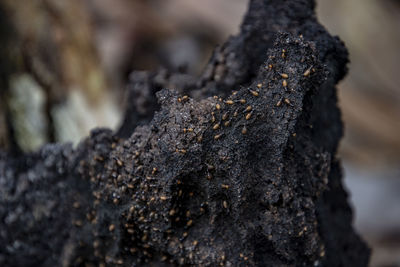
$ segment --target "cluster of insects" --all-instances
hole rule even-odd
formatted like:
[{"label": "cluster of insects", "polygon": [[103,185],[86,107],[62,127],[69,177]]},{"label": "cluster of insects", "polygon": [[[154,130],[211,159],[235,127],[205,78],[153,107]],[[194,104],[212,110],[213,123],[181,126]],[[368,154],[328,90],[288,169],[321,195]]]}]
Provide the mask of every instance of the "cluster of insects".
[{"label": "cluster of insects", "polygon": [[[103,164],[108,164],[105,174],[99,174],[91,176],[91,180],[102,190],[93,190],[94,206],[105,200],[119,207],[125,207],[119,222],[111,221],[105,226],[112,239],[116,239],[117,233],[123,232],[126,237],[124,250],[144,260],[149,259],[153,256],[150,245],[161,242],[162,238],[183,252],[184,241],[190,234],[190,228],[196,224],[197,217],[206,212],[207,203],[203,203],[195,209],[182,206],[181,202],[192,202],[181,199],[192,198],[196,194],[191,191],[187,191],[181,180],[176,180],[177,186],[175,191],[166,193],[160,185],[158,179],[162,172],[156,167],[143,159],[152,157],[141,153],[149,153],[142,147],[134,149],[127,143],[125,151],[122,146],[113,141],[110,149],[116,151],[106,161],[105,156],[96,155],[94,160]],[[189,119],[187,124],[180,129],[186,136],[200,144],[205,136],[215,141],[223,140],[224,136],[230,134],[228,129],[237,130],[243,137],[251,133],[251,123],[257,119],[262,111],[262,104],[261,97],[265,97],[263,88],[271,86],[262,81],[249,88],[234,91],[226,100],[218,96],[213,97],[213,106],[207,116],[208,121],[206,126],[198,126]],[[288,73],[276,73],[276,81],[284,88],[290,88],[290,78]],[[87,213],[87,220],[94,225],[99,222],[96,214],[93,209]],[[100,252],[101,242],[98,238],[94,240],[93,247],[97,256],[103,257]],[[220,208],[229,212],[232,207],[226,198],[220,202]],[[122,259],[106,257],[104,262],[112,262],[117,265],[123,264]],[[292,105],[291,101],[286,97],[273,104],[278,107],[283,104]],[[175,153],[186,154],[191,148],[183,146],[175,149]],[[189,97],[185,95],[177,98],[178,103],[184,104],[189,101]],[[304,71],[303,76],[308,78],[315,70],[311,67]],[[214,166],[210,165],[207,168],[207,178],[211,180],[211,174],[214,170]],[[220,188],[224,190],[231,190],[230,184],[220,183]],[[190,239],[191,246],[195,248],[199,246],[200,241]],[[80,202],[74,202],[73,207],[78,210],[81,206]],[[79,228],[84,223],[78,220],[73,223]],[[287,51],[283,49],[281,54],[282,58],[287,58]],[[245,261],[249,258],[241,253],[240,258]],[[221,255],[221,266],[225,261],[225,256]],[[165,261],[171,258],[164,255],[161,259]],[[272,70],[275,66],[268,64],[267,69]],[[169,227],[158,227],[166,223],[170,225]],[[195,256],[189,253],[189,258]],[[181,258],[182,264],[186,260]],[[175,225],[176,229],[170,226]]]},{"label": "cluster of insects", "polygon": [[[242,135],[248,134],[249,130],[249,123],[257,117],[257,106],[250,104],[260,102],[253,99],[249,99],[249,97],[258,98],[262,93],[262,88],[270,85],[271,84],[266,85],[264,81],[255,85],[254,88],[249,88],[237,91],[233,91],[232,95],[225,100],[218,96],[213,97],[215,101],[213,111],[211,111],[210,121],[211,125],[210,127],[214,133],[213,136],[213,140],[221,140],[227,133],[223,129],[233,126],[236,128],[239,127]],[[281,80],[281,86],[285,89],[289,87],[289,73],[278,72],[279,77]],[[192,127],[185,127],[182,131],[186,134],[195,134],[199,143],[201,143],[203,139],[203,133],[198,134]],[[293,105],[290,99],[286,97],[283,97],[274,104],[279,107],[283,104],[291,106]],[[303,76],[307,77],[316,70],[311,67],[304,71]],[[180,103],[184,103],[189,100],[189,96],[185,95],[176,99]],[[287,60],[288,52],[286,49],[282,49],[281,57]],[[184,154],[188,151],[184,148],[176,149],[176,152]],[[270,71],[274,69],[273,64],[268,64],[266,68]]]},{"label": "cluster of insects", "polygon": [[[234,97],[239,93],[235,91],[230,98],[224,101],[223,99],[215,95],[214,98],[217,102],[215,105],[215,109],[211,112],[211,116],[212,130],[216,132],[214,135],[214,140],[219,140],[224,134],[223,129],[232,126],[233,122],[239,120],[242,115],[246,121],[250,121],[254,113],[254,109],[252,105],[248,104],[248,99],[247,101],[245,97],[241,98]],[[248,89],[249,94],[254,97],[258,97],[260,91]],[[244,135],[247,134],[247,128],[244,124],[241,129],[241,133]],[[262,88],[262,84],[258,84],[258,89]]]}]

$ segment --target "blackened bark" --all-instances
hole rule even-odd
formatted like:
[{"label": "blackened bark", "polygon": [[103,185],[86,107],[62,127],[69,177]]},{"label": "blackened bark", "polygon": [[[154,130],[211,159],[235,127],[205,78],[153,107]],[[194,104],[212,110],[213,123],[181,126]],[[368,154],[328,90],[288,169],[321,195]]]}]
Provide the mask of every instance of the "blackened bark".
[{"label": "blackened bark", "polygon": [[[75,149],[67,145],[47,145],[36,153],[15,157],[2,153],[0,160],[0,242],[0,263],[5,266],[103,265],[144,266],[194,265],[207,266],[367,266],[370,251],[351,228],[351,213],[341,183],[340,166],[335,156],[342,129],[339,110],[336,105],[335,85],[346,73],[347,53],[342,43],[328,34],[315,20],[313,1],[269,1],[253,0],[240,33],[217,50],[199,81],[185,75],[133,73],[132,106],[118,135],[108,130],[96,130]],[[157,89],[171,86],[181,92]],[[159,104],[153,99],[155,93]]]}]

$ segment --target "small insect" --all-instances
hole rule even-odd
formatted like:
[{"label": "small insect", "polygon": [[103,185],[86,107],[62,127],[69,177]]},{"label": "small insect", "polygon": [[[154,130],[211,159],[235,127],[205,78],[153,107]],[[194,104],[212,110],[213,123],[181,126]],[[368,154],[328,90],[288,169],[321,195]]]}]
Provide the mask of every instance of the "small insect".
[{"label": "small insect", "polygon": [[182,101],[182,100],[179,96],[178,101],[180,104]]},{"label": "small insect", "polygon": [[213,170],[216,168],[212,165],[207,164],[207,169],[209,170]]},{"label": "small insect", "polygon": [[142,242],[146,242],[148,238],[147,234],[146,234],[142,236],[141,240]]},{"label": "small insect", "polygon": [[224,124],[225,127],[228,127],[230,125],[230,121],[226,121]]},{"label": "small insect", "polygon": [[289,99],[285,98],[284,101],[286,104],[290,105],[291,103]]},{"label": "small insect", "polygon": [[165,196],[160,196],[160,199],[163,201],[167,200],[167,197]]},{"label": "small insect", "polygon": [[311,69],[307,69],[304,73],[303,75],[304,77],[308,77],[310,75],[311,71]]},{"label": "small insect", "polygon": [[287,80],[283,80],[282,83],[283,87],[287,87]]},{"label": "small insect", "polygon": [[254,96],[259,96],[259,93],[257,91],[251,90],[250,89],[250,93]]},{"label": "small insect", "polygon": [[224,189],[229,189],[229,185],[223,184],[221,184],[221,187]]},{"label": "small insect", "polygon": [[215,130],[219,129],[220,125],[218,122],[217,125],[216,123],[213,127],[213,130]]},{"label": "small insect", "polygon": [[228,208],[228,204],[227,201],[223,201],[223,206],[226,210]]},{"label": "small insect", "polygon": [[221,138],[222,136],[222,134],[218,134],[214,136],[214,139],[217,140]]},{"label": "small insect", "polygon": [[282,73],[281,76],[282,78],[287,79],[288,78],[288,74],[284,73]]},{"label": "small insect", "polygon": [[193,220],[189,220],[186,225],[189,226],[191,226],[193,224]]},{"label": "small insect", "polygon": [[241,99],[238,101],[242,104],[245,104],[246,102],[246,100],[245,99]]},{"label": "small insect", "polygon": [[156,167],[154,167],[152,171],[152,175],[153,175],[158,171]]},{"label": "small insect", "polygon": [[251,107],[250,105],[246,107],[245,111],[248,112],[252,110],[252,105]]},{"label": "small insect", "polygon": [[100,241],[99,240],[95,240],[93,243],[93,247],[96,248],[98,248],[100,245]]},{"label": "small insect", "polygon": [[262,84],[260,82],[258,85],[257,83],[257,88],[261,88],[262,86]]},{"label": "small insect", "polygon": [[235,104],[234,103],[234,101],[232,100],[227,100],[225,103],[229,105]]},{"label": "small insect", "polygon": [[197,242],[199,241],[195,240],[192,242],[193,246],[195,246],[199,243]]},{"label": "small insect", "polygon": [[282,102],[283,101],[279,100],[276,105],[278,107],[280,107],[282,103]]},{"label": "small insect", "polygon": [[115,230],[115,225],[114,224],[110,224],[108,230],[111,232]]},{"label": "small insect", "polygon": [[237,117],[238,113],[238,111],[235,111],[233,115],[233,117]]},{"label": "small insect", "polygon": [[95,160],[100,161],[104,161],[104,158],[101,156],[97,156],[96,155]]},{"label": "small insect", "polygon": [[251,112],[249,113],[245,116],[245,119],[248,120],[251,118],[252,114]]},{"label": "small insect", "polygon": [[246,126],[244,126],[241,131],[242,134],[247,134],[247,130]]},{"label": "small insect", "polygon": [[117,159],[117,164],[120,168],[121,167],[123,166],[123,162],[121,160]]},{"label": "small insect", "polygon": [[188,100],[188,96],[186,95],[182,97],[182,101],[184,101]]},{"label": "small insect", "polygon": [[217,110],[220,110],[221,108],[220,104],[216,104],[216,106],[215,106]]},{"label": "small insect", "polygon": [[124,193],[126,192],[127,188],[125,185],[121,187],[121,192]]},{"label": "small insect", "polygon": [[222,119],[222,120],[226,120],[228,117],[228,113],[227,112],[223,114]]}]

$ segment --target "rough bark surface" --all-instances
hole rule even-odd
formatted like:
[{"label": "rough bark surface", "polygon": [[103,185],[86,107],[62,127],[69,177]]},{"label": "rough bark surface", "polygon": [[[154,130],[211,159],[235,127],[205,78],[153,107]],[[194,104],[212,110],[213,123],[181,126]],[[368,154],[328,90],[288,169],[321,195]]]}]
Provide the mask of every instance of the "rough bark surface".
[{"label": "rough bark surface", "polygon": [[311,0],[252,0],[244,20],[241,33],[216,50],[200,80],[181,74],[156,73],[133,73],[125,122],[117,134],[105,129],[97,129],[77,147],[59,144],[46,145],[36,153],[13,156],[0,153],[0,266],[173,266],[177,265],[218,266],[368,266],[369,250],[351,227],[352,216],[341,181],[340,163],[335,155],[342,128],[339,111],[336,105],[335,85],[346,73],[347,53],[342,43],[330,35],[316,21]]}]

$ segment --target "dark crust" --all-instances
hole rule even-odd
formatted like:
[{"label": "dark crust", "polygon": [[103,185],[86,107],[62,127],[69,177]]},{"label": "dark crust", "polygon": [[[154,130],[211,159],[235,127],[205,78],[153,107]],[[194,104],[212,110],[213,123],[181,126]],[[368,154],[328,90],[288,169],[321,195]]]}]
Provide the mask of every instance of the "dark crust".
[{"label": "dark crust", "polygon": [[351,227],[352,212],[347,203],[347,196],[341,185],[340,165],[335,156],[338,142],[342,135],[342,124],[336,102],[335,84],[346,74],[347,53],[342,43],[328,34],[315,20],[313,0],[271,1],[252,0],[243,23],[241,33],[216,50],[202,77],[198,79],[180,74],[134,72],[130,89],[130,102],[122,129],[117,133],[99,128],[74,149],[69,145],[46,145],[38,152],[28,155],[12,156],[0,153],[0,266],[7,266],[124,266],[172,266],[179,265],[214,266],[368,266],[369,250]]}]

